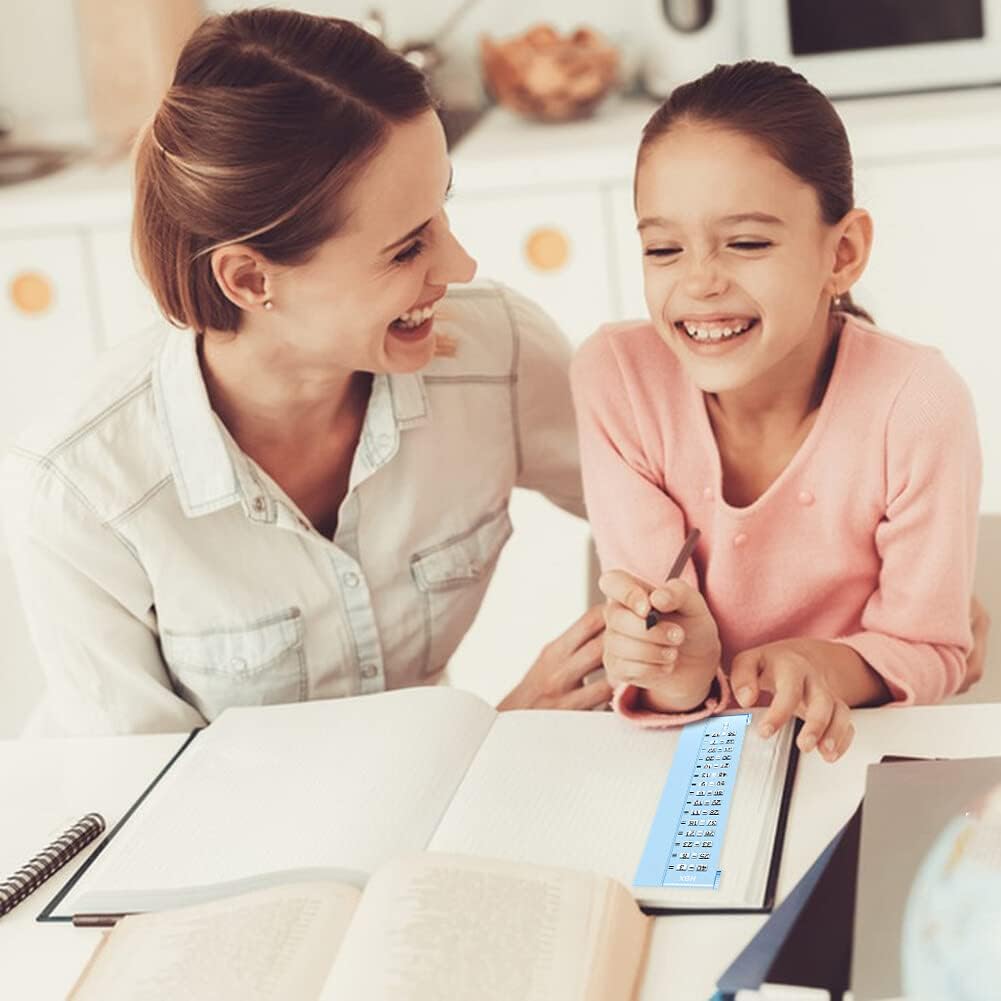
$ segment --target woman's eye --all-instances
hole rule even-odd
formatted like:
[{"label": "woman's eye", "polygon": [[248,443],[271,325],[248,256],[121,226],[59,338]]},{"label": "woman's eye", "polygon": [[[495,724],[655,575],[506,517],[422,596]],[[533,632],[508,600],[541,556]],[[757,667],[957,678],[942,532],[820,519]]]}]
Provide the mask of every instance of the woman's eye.
[{"label": "woman's eye", "polygon": [[425,249],[424,241],[418,240],[393,257],[396,263],[406,263],[418,257]]},{"label": "woman's eye", "polygon": [[730,247],[740,250],[745,250],[749,251],[765,249],[773,245],[770,241],[734,241],[729,244]]},{"label": "woman's eye", "polygon": [[681,253],[680,248],[647,248],[644,252],[645,256],[660,257],[670,257]]}]

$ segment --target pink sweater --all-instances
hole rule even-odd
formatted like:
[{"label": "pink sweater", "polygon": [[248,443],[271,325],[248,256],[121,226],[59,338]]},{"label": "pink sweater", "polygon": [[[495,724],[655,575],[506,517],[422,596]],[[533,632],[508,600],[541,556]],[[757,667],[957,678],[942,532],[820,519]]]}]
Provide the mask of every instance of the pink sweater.
[{"label": "pink sweater", "polygon": [[[891,336],[850,317],[843,328],[834,369],[813,428],[779,478],[750,506],[735,509],[723,499],[720,458],[702,396],[649,323],[633,322],[603,327],[578,350],[571,375],[579,428],[586,504],[603,569],[622,568],[652,584],[663,580],[690,526],[703,533],[684,576],[701,590],[719,626],[725,674],[734,655],[753,646],[791,637],[822,638],[847,643],[882,676],[897,704],[931,703],[953,693],[962,681],[972,640],[969,621],[980,483],[980,455],[974,410],[968,389],[937,350]],[[650,725],[675,725],[728,707],[729,689],[721,674],[721,697],[695,713],[671,715],[634,710],[636,689],[621,685],[613,700],[617,711]]]}]

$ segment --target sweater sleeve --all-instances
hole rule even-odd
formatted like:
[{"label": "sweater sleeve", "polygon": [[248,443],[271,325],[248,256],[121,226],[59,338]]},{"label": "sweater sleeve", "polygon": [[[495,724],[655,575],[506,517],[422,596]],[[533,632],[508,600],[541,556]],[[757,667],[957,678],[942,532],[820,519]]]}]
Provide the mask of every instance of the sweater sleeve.
[{"label": "sweater sleeve", "polygon": [[[665,491],[662,474],[648,458],[634,410],[635,403],[618,357],[609,328],[602,328],[578,350],[571,367],[571,384],[577,417],[586,508],[603,570],[623,569],[653,586],[664,579],[687,534],[683,512]],[[725,710],[730,705],[729,686],[721,670],[704,706],[687,713],[660,713],[641,707],[641,690],[632,685],[620,685],[614,691],[612,705],[617,713],[644,727],[678,726]],[[681,576],[692,586],[699,587],[691,560]]]},{"label": "sweater sleeve", "polygon": [[886,426],[886,509],[874,537],[881,564],[878,585],[862,612],[860,632],[838,638],[857,652],[882,677],[897,704],[933,703],[956,691],[963,679],[972,642],[969,613],[976,551],[976,533],[981,475],[981,459],[974,407],[967,387],[937,352],[927,352],[917,364],[895,400]]}]

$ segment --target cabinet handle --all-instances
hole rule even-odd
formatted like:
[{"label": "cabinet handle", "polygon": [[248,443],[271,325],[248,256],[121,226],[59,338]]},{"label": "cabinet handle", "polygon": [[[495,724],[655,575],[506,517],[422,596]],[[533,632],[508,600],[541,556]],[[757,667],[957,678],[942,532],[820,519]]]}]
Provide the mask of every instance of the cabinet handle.
[{"label": "cabinet handle", "polygon": [[54,297],[53,288],[49,280],[43,274],[27,271],[21,273],[14,277],[10,284],[10,296],[16,309],[27,315],[40,314],[48,310],[52,303]]},{"label": "cabinet handle", "polygon": [[551,227],[540,227],[531,232],[525,242],[525,252],[530,264],[538,270],[550,272],[560,270],[570,258],[570,246],[568,238],[561,230]]}]

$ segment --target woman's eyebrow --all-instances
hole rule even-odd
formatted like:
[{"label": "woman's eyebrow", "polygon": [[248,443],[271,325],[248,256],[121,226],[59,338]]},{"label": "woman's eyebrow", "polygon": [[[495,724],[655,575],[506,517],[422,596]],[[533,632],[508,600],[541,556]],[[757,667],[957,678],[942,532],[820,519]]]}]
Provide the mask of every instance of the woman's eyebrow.
[{"label": "woman's eyebrow", "polygon": [[[384,254],[419,235],[431,222],[431,219],[427,219],[399,239],[391,243],[382,249],[379,253]],[[449,181],[446,189],[445,196],[447,198],[452,189],[454,173],[454,168],[450,172]]]}]

